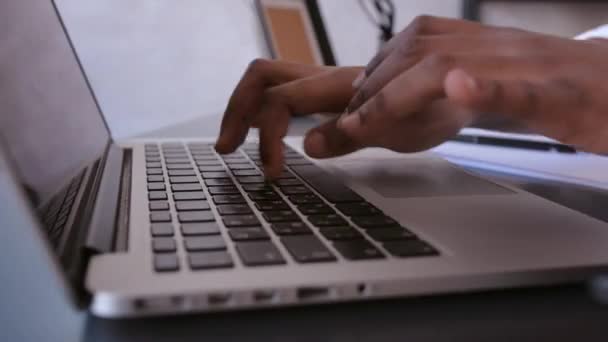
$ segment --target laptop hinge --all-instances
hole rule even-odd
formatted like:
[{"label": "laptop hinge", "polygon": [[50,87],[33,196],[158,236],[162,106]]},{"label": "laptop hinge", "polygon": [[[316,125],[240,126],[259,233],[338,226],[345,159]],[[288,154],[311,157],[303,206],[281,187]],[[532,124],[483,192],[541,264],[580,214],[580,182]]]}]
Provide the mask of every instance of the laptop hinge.
[{"label": "laptop hinge", "polygon": [[115,145],[111,145],[108,152],[97,194],[88,232],[84,246],[94,253],[107,253],[113,251],[116,226],[116,220],[119,207],[119,203],[121,188],[121,178],[123,170],[123,166],[124,150]]}]

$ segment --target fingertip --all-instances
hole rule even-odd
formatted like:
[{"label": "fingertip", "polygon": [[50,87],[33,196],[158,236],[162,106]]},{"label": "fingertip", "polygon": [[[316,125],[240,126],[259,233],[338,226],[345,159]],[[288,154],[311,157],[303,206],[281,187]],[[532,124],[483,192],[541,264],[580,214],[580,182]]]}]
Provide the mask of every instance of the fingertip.
[{"label": "fingertip", "polygon": [[228,154],[234,152],[235,148],[233,148],[228,140],[225,136],[220,136],[217,140],[214,147],[217,152],[221,154]]},{"label": "fingertip", "polygon": [[478,80],[463,70],[459,69],[456,69],[449,72],[446,76],[444,82],[444,89],[448,98],[460,104],[467,106],[473,105],[477,103],[480,97],[480,85]]},{"label": "fingertip", "polygon": [[312,130],[312,131],[306,134],[304,141],[304,150],[307,155],[313,158],[324,158],[327,154],[327,142],[325,136],[320,132],[316,130]]},{"label": "fingertip", "polygon": [[358,130],[361,124],[360,114],[356,111],[347,115],[341,116],[337,123],[337,128],[346,133],[350,133],[354,132]]}]

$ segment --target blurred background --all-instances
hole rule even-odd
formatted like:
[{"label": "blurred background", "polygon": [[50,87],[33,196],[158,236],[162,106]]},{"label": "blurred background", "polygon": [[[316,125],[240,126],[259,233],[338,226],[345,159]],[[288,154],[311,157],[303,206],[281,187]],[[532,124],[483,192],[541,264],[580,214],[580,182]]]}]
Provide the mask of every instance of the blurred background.
[{"label": "blurred background", "polygon": [[[222,112],[233,88],[249,62],[256,57],[268,57],[269,53],[253,0],[101,0],[93,1],[71,0],[56,0],[58,6],[115,138],[125,138],[189,120],[202,115],[216,115]],[[608,1],[491,1],[480,7],[480,17],[487,23],[518,27],[570,37],[601,24],[608,24]],[[319,6],[333,51],[338,65],[364,65],[378,49],[378,32],[358,0],[318,0]],[[396,12],[395,31],[399,31],[418,15],[423,14],[451,17],[462,17],[464,2],[459,0],[394,0]]]}]

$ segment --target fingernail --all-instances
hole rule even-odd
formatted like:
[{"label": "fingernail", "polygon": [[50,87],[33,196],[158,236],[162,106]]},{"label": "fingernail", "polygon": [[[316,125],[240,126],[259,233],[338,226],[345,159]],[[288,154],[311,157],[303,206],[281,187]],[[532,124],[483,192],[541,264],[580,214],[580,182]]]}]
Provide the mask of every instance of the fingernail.
[{"label": "fingernail", "polygon": [[306,150],[311,152],[314,154],[318,153],[318,151],[322,151],[325,148],[326,142],[324,135],[318,132],[311,132],[307,137],[305,141],[306,146],[305,147]]},{"label": "fingernail", "polygon": [[354,88],[358,88],[361,86],[365,79],[365,71],[361,71],[352,83],[352,87]]},{"label": "fingernail", "polygon": [[352,113],[349,115],[341,118],[338,122],[338,124],[339,128],[344,129],[353,129],[360,125],[360,120],[359,115],[352,115],[356,113]]}]

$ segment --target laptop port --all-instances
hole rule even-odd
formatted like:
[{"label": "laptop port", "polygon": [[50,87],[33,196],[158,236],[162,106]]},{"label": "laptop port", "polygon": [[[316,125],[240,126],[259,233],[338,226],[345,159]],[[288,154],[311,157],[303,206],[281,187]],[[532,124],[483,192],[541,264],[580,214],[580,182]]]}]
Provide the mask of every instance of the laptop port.
[{"label": "laptop port", "polygon": [[269,303],[274,302],[277,297],[277,295],[276,291],[270,290],[258,290],[253,292],[253,299],[254,303]]},{"label": "laptop port", "polygon": [[208,295],[207,299],[210,306],[218,306],[225,305],[229,303],[232,297],[233,296],[229,293],[214,293]]},{"label": "laptop port", "polygon": [[325,287],[318,287],[314,286],[312,287],[302,287],[297,289],[296,295],[299,300],[307,301],[308,300],[319,300],[329,298],[330,292],[329,288]]}]

